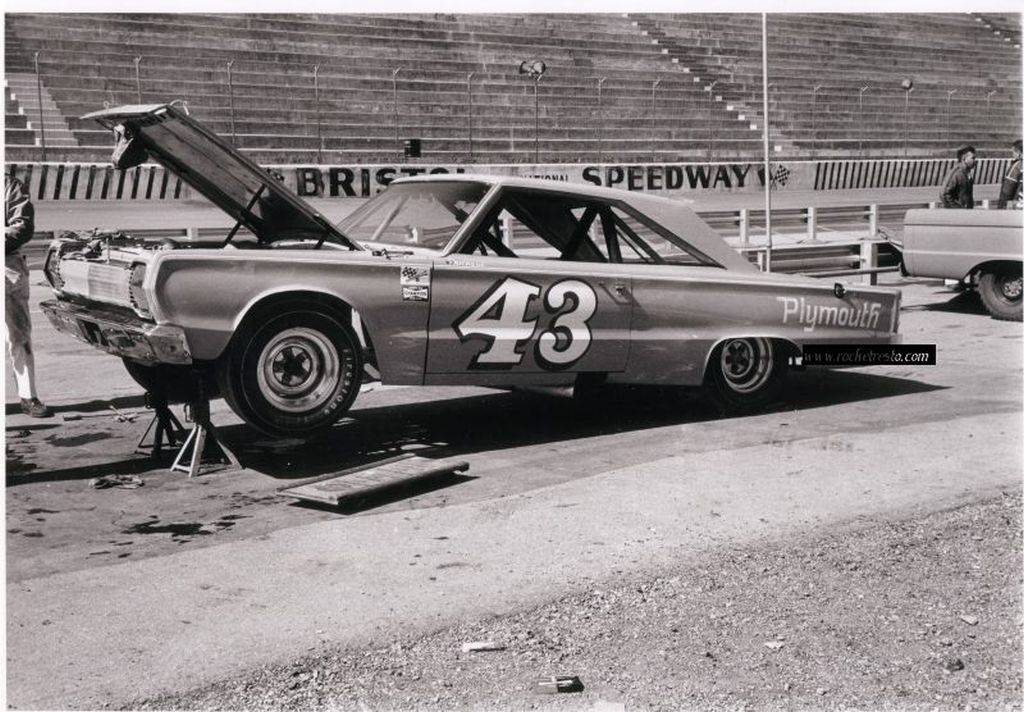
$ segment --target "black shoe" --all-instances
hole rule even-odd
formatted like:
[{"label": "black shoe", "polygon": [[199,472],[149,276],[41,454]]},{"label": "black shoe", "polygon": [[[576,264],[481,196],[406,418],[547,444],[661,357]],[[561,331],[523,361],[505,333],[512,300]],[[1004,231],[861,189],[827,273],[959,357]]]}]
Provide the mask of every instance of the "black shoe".
[{"label": "black shoe", "polygon": [[45,418],[52,417],[53,413],[51,409],[36,398],[21,399],[20,404],[22,413],[34,418]]}]

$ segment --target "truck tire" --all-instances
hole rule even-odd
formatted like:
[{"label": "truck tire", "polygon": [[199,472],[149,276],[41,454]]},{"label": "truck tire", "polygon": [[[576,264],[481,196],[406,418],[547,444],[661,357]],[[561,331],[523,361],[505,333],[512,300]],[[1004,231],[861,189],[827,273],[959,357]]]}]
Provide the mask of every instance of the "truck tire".
[{"label": "truck tire", "polygon": [[170,403],[192,402],[200,395],[199,378],[203,379],[203,396],[210,399],[218,397],[219,393],[218,385],[211,370],[197,369],[191,366],[164,364],[147,365],[124,357],[123,362],[128,373],[146,392],[165,399]]},{"label": "truck tire", "polygon": [[729,338],[717,346],[711,355],[705,376],[705,390],[713,404],[723,415],[744,415],[760,411],[779,397],[787,370],[787,358],[785,353],[769,339],[758,337]]},{"label": "truck tire", "polygon": [[218,363],[217,374],[221,389],[231,408],[247,423],[272,436],[299,438],[310,438],[331,427],[351,406],[359,391],[363,369],[361,348],[357,336],[337,313],[321,305],[290,303],[282,305],[271,314],[261,313],[247,319],[233,338],[225,354]]},{"label": "truck tire", "polygon": [[1019,265],[1015,270],[1009,267],[999,270],[983,271],[979,280],[978,291],[984,305],[992,317],[998,320],[1022,321],[1022,275]]}]

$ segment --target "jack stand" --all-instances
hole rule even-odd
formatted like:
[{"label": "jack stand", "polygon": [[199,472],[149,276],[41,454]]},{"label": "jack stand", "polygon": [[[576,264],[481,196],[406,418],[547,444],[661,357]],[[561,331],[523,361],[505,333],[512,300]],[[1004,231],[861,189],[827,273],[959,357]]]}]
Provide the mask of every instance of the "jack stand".
[{"label": "jack stand", "polygon": [[[136,452],[148,454],[155,459],[162,455],[164,447],[173,448],[184,442],[185,438],[185,429],[172,412],[165,397],[148,391],[145,395],[146,405],[154,411],[154,416],[136,447]],[[153,439],[150,444],[145,441],[152,431]]]},{"label": "jack stand", "polygon": [[177,455],[170,470],[188,473],[189,478],[193,478],[202,473],[203,466],[212,464],[241,467],[240,462],[231,450],[218,440],[215,429],[210,420],[209,401],[201,391],[196,400],[186,407],[186,419],[193,422],[193,427]]}]

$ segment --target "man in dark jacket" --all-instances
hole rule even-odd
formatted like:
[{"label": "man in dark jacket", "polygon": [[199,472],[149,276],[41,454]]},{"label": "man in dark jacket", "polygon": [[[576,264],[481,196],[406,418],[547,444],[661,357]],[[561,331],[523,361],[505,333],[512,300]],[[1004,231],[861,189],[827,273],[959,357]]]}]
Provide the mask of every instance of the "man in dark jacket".
[{"label": "man in dark jacket", "polygon": [[22,412],[32,417],[48,417],[53,414],[50,409],[38,400],[35,388],[34,358],[31,343],[31,325],[29,307],[29,272],[26,259],[20,248],[30,240],[34,231],[34,209],[24,185],[12,176],[8,176],[5,188],[5,269],[6,287],[5,320],[8,354],[11,362],[16,383]]},{"label": "man in dark jacket", "polygon": [[975,176],[976,153],[973,146],[965,146],[957,150],[958,165],[947,176],[941,196],[941,204],[945,208],[974,209],[973,189]]},{"label": "man in dark jacket", "polygon": [[1021,197],[1022,187],[1022,139],[1017,139],[1012,145],[1013,152],[1011,165],[1003,179],[997,205],[997,209],[1005,209],[1009,204],[1009,208],[1015,208]]}]

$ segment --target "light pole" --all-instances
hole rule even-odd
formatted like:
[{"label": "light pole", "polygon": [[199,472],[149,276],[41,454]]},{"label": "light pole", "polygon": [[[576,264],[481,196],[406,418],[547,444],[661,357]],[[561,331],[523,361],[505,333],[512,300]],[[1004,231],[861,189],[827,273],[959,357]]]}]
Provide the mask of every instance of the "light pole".
[{"label": "light pole", "polygon": [[764,268],[766,272],[771,272],[772,262],[773,241],[771,217],[771,184],[770,135],[768,89],[770,85],[768,80],[767,21],[767,13],[762,13],[762,89],[763,111],[763,152],[766,246]]},{"label": "light pole", "polygon": [[651,91],[651,104],[652,114],[656,108],[656,91],[657,87],[661,85],[661,77],[652,82]]},{"label": "light pole", "polygon": [[904,156],[908,157],[909,135],[909,103],[910,95],[914,89],[914,80],[909,78],[901,81],[901,87],[905,92],[904,117]]},{"label": "light pole", "polygon": [[946,123],[946,142],[948,145],[950,141],[951,103],[952,96],[958,92],[958,89],[955,89],[947,91],[947,100]]},{"label": "light pole", "polygon": [[316,63],[313,67],[314,91],[318,147],[317,151],[318,157],[317,161],[318,165],[322,163],[322,156],[323,144],[321,114],[319,88],[319,73],[320,65]]},{"label": "light pole", "polygon": [[535,140],[535,151],[534,162],[539,163],[539,83],[542,76],[546,70],[546,65],[543,61],[537,60],[532,61],[524,61],[520,62],[518,70],[520,75],[525,75],[534,79],[534,94],[535,124],[534,128]]},{"label": "light pole", "polygon": [[539,164],[539,84],[542,74],[536,74],[534,81],[535,117],[535,150],[534,163]]},{"label": "light pole", "polygon": [[466,82],[468,117],[468,132],[469,154],[470,163],[473,159],[473,123],[472,110],[473,106],[472,101],[472,80],[475,75],[474,71],[467,74]]},{"label": "light pole", "polygon": [[42,161],[47,161],[47,153],[45,135],[45,129],[43,119],[43,112],[41,92],[41,73],[39,63],[39,59],[40,51],[34,52],[34,64],[37,83],[37,99],[39,110],[39,123],[40,137],[42,156]]},{"label": "light pole", "polygon": [[399,142],[399,123],[398,100],[397,77],[402,70],[401,66],[392,72],[393,106],[393,119],[394,135],[396,150]]},{"label": "light pole", "polygon": [[143,58],[142,56],[136,56],[134,59],[134,65],[137,93],[137,100],[139,104],[142,104],[142,98],[140,74],[140,65]]},{"label": "light pole", "polygon": [[817,96],[823,85],[817,84],[812,89],[812,128],[811,132],[812,154],[817,156]]},{"label": "light pole", "polygon": [[864,86],[859,89],[859,95],[858,99],[859,111],[860,129],[858,133],[859,140],[858,145],[858,153],[861,158],[863,158],[863,140],[865,132],[863,101],[864,93],[872,89],[872,86]]},{"label": "light pole", "polygon": [[708,155],[709,161],[713,154],[714,130],[713,108],[714,98],[713,91],[715,86],[719,81],[714,79],[705,89],[708,93]]},{"label": "light pole", "polygon": [[232,145],[236,145],[236,132],[233,99],[233,78],[232,71],[234,60],[232,59],[227,62],[228,89],[230,130],[231,129]]},{"label": "light pole", "polygon": [[598,92],[598,126],[599,130],[598,137],[598,152],[599,154],[598,163],[603,163],[603,135],[604,131],[603,126],[603,85],[607,77],[598,78],[597,86]]}]

